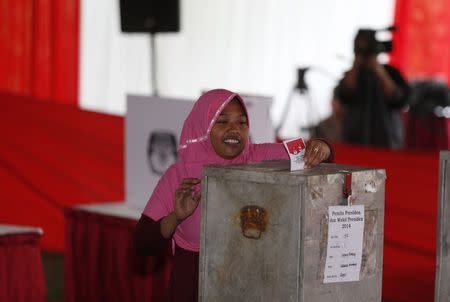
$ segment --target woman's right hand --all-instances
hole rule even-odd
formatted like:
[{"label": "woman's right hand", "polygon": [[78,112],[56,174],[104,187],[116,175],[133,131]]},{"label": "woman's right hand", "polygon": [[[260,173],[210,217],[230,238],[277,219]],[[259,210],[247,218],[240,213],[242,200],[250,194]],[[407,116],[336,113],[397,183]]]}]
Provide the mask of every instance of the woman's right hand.
[{"label": "woman's right hand", "polygon": [[201,196],[199,191],[193,194],[195,186],[199,184],[201,180],[197,178],[184,178],[179,186],[175,192],[175,196],[174,213],[178,222],[179,223],[185,219],[192,214],[197,207],[199,203]]}]

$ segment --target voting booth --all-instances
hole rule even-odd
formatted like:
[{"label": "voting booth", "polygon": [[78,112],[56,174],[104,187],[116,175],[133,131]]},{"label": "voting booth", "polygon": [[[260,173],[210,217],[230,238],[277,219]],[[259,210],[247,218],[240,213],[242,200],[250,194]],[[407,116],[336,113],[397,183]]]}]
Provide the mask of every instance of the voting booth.
[{"label": "voting booth", "polygon": [[357,302],[381,301],[385,182],[385,170],[330,164],[321,164],[315,168],[289,172],[289,161],[274,161],[255,164],[245,164],[229,166],[208,166],[204,172],[202,184],[202,203],[199,291],[200,301],[271,301],[322,302],[328,301]]},{"label": "voting booth", "polygon": [[450,301],[450,219],[450,151],[440,151],[439,178],[438,216],[437,235],[436,270],[435,289],[435,301],[438,302]]},{"label": "voting booth", "polygon": [[[125,202],[129,206],[139,210],[143,210],[155,186],[168,167],[176,161],[179,139],[184,121],[194,104],[194,100],[132,95],[127,95],[127,111],[125,128],[125,144],[126,198]],[[244,95],[243,99],[247,107],[250,121],[250,140],[255,143],[274,142],[275,134],[269,115],[269,111],[272,101],[271,97]]]}]

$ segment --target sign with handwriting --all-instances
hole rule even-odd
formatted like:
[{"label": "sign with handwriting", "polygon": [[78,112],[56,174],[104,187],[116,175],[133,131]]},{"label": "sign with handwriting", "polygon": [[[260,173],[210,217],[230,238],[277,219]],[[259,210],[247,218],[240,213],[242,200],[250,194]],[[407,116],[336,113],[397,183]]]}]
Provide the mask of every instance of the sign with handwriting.
[{"label": "sign with handwriting", "polygon": [[324,275],[324,283],[359,281],[362,256],[362,252],[364,225],[364,205],[355,205],[351,206],[330,206],[328,209],[328,229],[327,252]]}]

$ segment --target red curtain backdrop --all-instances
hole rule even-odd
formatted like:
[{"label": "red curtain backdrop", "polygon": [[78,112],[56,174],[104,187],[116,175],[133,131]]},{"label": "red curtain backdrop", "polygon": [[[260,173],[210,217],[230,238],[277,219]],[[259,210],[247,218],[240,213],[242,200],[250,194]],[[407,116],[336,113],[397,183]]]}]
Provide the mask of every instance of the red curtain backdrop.
[{"label": "red curtain backdrop", "polygon": [[408,79],[427,78],[440,78],[450,85],[450,1],[446,0],[435,0],[431,1],[415,0],[397,0],[395,8],[395,23],[398,29],[393,38],[393,50],[391,58],[392,64],[398,67]]},{"label": "red curtain backdrop", "polygon": [[0,0],[0,19],[2,23],[0,30],[0,77],[0,91],[63,103],[78,104],[78,76],[79,54],[79,0]]}]

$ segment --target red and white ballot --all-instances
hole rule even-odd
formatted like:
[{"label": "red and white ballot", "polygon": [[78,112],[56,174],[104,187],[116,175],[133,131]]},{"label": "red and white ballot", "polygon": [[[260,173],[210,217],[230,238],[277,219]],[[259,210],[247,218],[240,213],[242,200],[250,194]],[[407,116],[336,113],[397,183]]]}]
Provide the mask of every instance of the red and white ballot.
[{"label": "red and white ballot", "polygon": [[304,159],[306,147],[305,141],[301,138],[296,138],[294,139],[282,141],[289,155],[290,159],[290,171],[303,170],[301,169],[304,169],[305,162],[304,164]]}]

